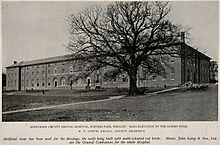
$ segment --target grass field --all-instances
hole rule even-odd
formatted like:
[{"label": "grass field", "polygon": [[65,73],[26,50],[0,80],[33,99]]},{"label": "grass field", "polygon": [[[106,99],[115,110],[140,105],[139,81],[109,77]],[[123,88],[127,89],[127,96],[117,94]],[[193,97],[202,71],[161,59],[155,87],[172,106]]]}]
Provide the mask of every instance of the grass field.
[{"label": "grass field", "polygon": [[33,108],[49,106],[53,106],[63,104],[78,102],[82,102],[96,100],[107,99],[112,96],[118,96],[116,95],[126,94],[117,92],[114,90],[100,91],[80,92],[74,92],[70,90],[52,90],[54,91],[49,91],[44,94],[41,92],[28,93],[24,92],[16,92],[11,95],[3,95],[2,97],[3,103],[2,107],[3,106],[2,110],[3,112],[8,111],[12,111],[16,110]]},{"label": "grass field", "polygon": [[207,90],[203,90],[186,92],[172,92],[155,95],[147,95],[132,97],[127,97],[120,99],[107,101],[76,105],[67,106],[59,108],[41,110],[24,112],[20,113],[8,114],[3,115],[3,121],[218,121],[218,99],[217,86],[210,86]]}]

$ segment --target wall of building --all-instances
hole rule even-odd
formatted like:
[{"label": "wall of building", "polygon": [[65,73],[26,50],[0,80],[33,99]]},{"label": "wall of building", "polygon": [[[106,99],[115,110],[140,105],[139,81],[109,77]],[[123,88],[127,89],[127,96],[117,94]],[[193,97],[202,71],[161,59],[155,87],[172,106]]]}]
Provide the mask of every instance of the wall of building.
[{"label": "wall of building", "polygon": [[15,68],[10,68],[6,69],[6,90],[18,90],[19,88],[19,67],[13,67]]},{"label": "wall of building", "polygon": [[186,56],[187,57],[182,58],[181,62],[182,66],[181,69],[182,74],[181,72],[182,83],[184,83],[190,81],[193,83],[209,83],[209,70],[210,58],[206,56],[197,50],[194,49],[188,46],[184,45],[182,48],[183,52]]},{"label": "wall of building", "polygon": [[[147,75],[145,79],[142,79],[144,78],[138,80],[138,86],[143,87],[162,87],[167,86],[165,87],[173,86],[177,86],[181,85],[181,59],[177,57],[171,57],[170,60],[170,62],[168,62],[168,66],[166,68],[166,74],[165,76],[151,75]],[[142,72],[140,72],[139,75],[140,77],[142,74]]]},{"label": "wall of building", "polygon": [[[70,89],[72,86],[72,89],[85,89],[87,85],[91,88],[101,87],[106,88],[125,88],[129,87],[129,79],[128,75],[124,74],[110,80],[104,78],[105,73],[109,71],[114,68],[108,67],[104,67],[94,72],[86,78],[84,78],[74,81],[76,76],[83,71],[78,67],[73,67],[74,62],[69,60],[70,61],[45,62],[45,63],[22,66],[11,67],[6,69],[6,90],[19,90],[19,84],[22,90],[41,89],[56,89],[63,88]],[[186,45],[181,47],[181,50],[190,54],[195,54],[196,57],[190,58],[170,57],[170,61],[168,66],[166,68],[167,76],[160,76],[152,74],[143,76],[143,69],[139,69],[137,80],[137,87],[151,87],[178,86],[188,81],[192,81],[194,83],[209,83],[209,72],[210,58],[190,47]],[[180,48],[179,46],[176,47]]]}]

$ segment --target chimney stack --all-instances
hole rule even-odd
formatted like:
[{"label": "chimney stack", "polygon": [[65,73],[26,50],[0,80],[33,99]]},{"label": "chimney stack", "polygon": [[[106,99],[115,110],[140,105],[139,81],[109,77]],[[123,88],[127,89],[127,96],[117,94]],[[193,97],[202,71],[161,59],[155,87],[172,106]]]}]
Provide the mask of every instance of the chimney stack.
[{"label": "chimney stack", "polygon": [[18,61],[14,61],[14,64],[18,63],[16,62]]},{"label": "chimney stack", "polygon": [[183,32],[181,32],[181,42],[184,42],[185,44],[185,33]]}]

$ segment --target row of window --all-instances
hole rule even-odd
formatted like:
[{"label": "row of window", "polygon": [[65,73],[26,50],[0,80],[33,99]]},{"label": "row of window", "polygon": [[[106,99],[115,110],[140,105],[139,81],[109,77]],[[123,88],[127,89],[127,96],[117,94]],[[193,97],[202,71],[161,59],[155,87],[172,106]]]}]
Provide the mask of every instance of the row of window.
[{"label": "row of window", "polygon": [[[44,78],[43,80],[42,78],[42,83],[39,83],[39,79],[38,78],[36,84],[34,84],[34,80],[32,78],[31,82],[31,86],[45,86]],[[64,78],[62,78],[60,84],[61,86],[65,86],[66,84],[66,79]],[[53,87],[54,85],[55,87],[59,84],[58,83],[57,79],[54,79],[53,83]],[[28,87],[29,87],[29,80],[26,80],[26,82],[25,86]],[[49,78],[48,81],[48,86],[51,86],[51,83]],[[74,81],[73,84],[76,85],[78,84],[78,80],[76,81]],[[22,80],[22,86],[24,86],[24,80]],[[70,82],[68,82],[68,85],[70,85]]]},{"label": "row of window", "polygon": [[15,79],[14,81],[12,80],[10,81],[8,81],[8,87],[16,87],[17,85],[17,83]]},{"label": "row of window", "polygon": [[[69,69],[69,73],[73,73],[73,68],[72,65]],[[58,69],[56,68],[58,67],[54,68],[54,74],[58,74]],[[66,70],[63,68],[61,69],[61,73],[65,73]],[[36,71],[36,75],[39,75],[41,73],[39,71]],[[46,71],[42,70],[41,74],[43,75],[46,73],[44,72]],[[49,74],[51,74],[51,70],[49,68],[48,73]],[[31,75],[34,75],[34,73],[32,70]],[[29,72],[26,72],[26,75],[29,75]],[[22,71],[22,76],[24,76],[24,74]]]},{"label": "row of window", "polygon": [[[43,69],[44,67],[44,65],[37,65],[37,66],[34,67],[38,68],[41,66],[42,66]],[[66,62],[62,62],[62,65],[66,65]],[[52,66],[50,65],[52,64],[48,64],[48,67]],[[26,70],[30,69],[28,68],[30,67],[26,67]],[[58,63],[54,63],[55,67],[57,64]],[[33,67],[35,66],[31,66],[31,68],[35,68]]]},{"label": "row of window", "polygon": [[16,77],[18,75],[16,73],[12,74],[14,73],[8,73],[8,77],[14,77],[12,76]]}]

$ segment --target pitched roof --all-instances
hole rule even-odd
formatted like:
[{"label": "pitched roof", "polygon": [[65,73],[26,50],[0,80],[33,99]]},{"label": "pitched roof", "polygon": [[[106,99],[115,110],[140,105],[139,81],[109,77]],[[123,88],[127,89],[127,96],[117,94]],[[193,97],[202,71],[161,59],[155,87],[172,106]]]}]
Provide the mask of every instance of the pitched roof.
[{"label": "pitched roof", "polygon": [[25,66],[39,64],[47,63],[56,62],[70,60],[70,58],[71,60],[70,55],[61,55],[63,56],[58,56],[46,58],[39,59],[27,61],[22,61],[18,63],[16,63],[12,65],[5,67],[8,68],[21,66]]}]

